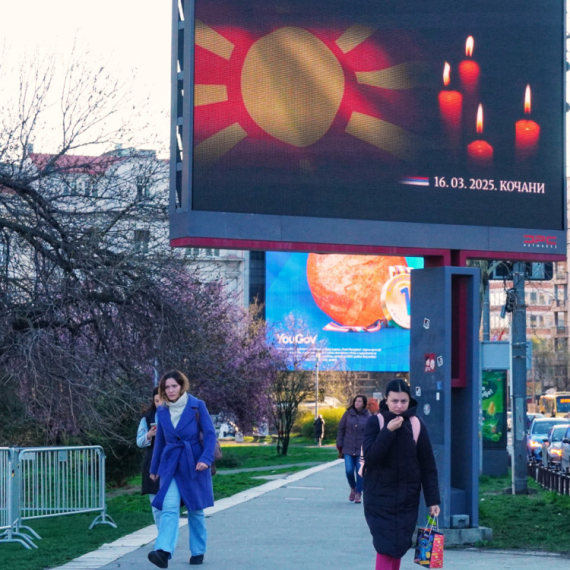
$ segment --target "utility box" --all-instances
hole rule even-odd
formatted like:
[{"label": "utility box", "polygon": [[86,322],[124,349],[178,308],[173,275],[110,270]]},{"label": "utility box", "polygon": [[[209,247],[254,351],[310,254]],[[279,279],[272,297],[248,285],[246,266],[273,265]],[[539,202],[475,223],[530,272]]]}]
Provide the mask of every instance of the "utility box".
[{"label": "utility box", "polygon": [[[478,527],[479,425],[480,375],[479,352],[479,270],[474,268],[447,267],[412,270],[410,373],[412,394],[418,402],[418,415],[427,425],[438,468],[441,499],[440,527],[451,529],[453,515],[468,517],[470,527]],[[418,523],[424,525],[426,513],[422,500]]]}]

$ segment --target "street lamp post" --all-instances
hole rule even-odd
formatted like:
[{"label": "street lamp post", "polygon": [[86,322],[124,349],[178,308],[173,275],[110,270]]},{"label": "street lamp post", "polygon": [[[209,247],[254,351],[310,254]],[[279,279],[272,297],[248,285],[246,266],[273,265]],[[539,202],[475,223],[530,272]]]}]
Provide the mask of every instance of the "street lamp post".
[{"label": "street lamp post", "polygon": [[319,362],[321,354],[321,352],[317,350],[315,354],[316,358],[316,390],[315,411],[315,421],[318,417],[318,407],[319,385]]}]

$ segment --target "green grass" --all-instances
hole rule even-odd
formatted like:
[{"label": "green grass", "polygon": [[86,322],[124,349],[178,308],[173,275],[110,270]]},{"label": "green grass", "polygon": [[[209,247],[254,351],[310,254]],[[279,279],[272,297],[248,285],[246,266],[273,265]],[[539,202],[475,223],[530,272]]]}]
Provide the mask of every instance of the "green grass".
[{"label": "green grass", "polygon": [[294,446],[289,448],[287,456],[277,455],[275,445],[255,445],[226,443],[222,445],[223,457],[221,461],[217,463],[218,469],[227,468],[245,468],[289,464],[305,462],[325,462],[334,460],[337,456],[337,449],[330,448],[300,447]]},{"label": "green grass", "polygon": [[[97,525],[93,530],[88,530],[95,514],[76,515],[29,521],[29,525],[43,538],[36,542],[39,548],[32,550],[27,550],[19,544],[0,544],[0,570],[42,570],[59,566],[84,554],[153,523],[152,514],[148,497],[132,492],[108,499],[107,508],[109,514],[117,524],[117,529],[104,525]],[[302,467],[226,475],[218,475],[214,477],[214,499],[218,500],[266,483],[265,479],[254,479],[254,477],[279,473],[301,471]],[[258,448],[246,445],[235,451],[248,467],[303,462],[302,457],[307,457],[306,461],[328,461],[325,454],[317,453],[318,459],[312,453],[304,454],[300,448],[295,455],[295,460],[278,461],[276,457],[275,446]],[[130,478],[126,486],[140,488],[140,476]]]},{"label": "green grass", "polygon": [[536,494],[515,496],[504,494],[503,490],[511,486],[510,477],[480,477],[480,525],[493,528],[493,542],[477,544],[480,546],[488,548],[538,550],[550,552],[570,553],[570,496],[563,496],[544,490],[529,478],[529,488],[536,490]]}]

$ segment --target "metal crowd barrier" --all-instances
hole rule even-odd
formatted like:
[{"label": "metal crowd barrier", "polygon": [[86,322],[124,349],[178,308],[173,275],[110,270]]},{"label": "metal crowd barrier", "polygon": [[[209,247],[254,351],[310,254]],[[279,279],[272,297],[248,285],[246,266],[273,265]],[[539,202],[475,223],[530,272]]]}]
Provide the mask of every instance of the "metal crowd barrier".
[{"label": "metal crowd barrier", "polygon": [[0,448],[0,533],[5,532],[10,526],[11,520],[10,497],[10,448]]},{"label": "metal crowd barrier", "polygon": [[116,528],[115,524],[106,512],[105,487],[105,454],[100,446],[80,447],[0,448],[0,542],[19,542],[27,548],[38,548],[32,540],[41,538],[33,529],[22,524],[23,521],[89,512],[99,513],[88,528],[92,529],[96,524],[108,524]]}]

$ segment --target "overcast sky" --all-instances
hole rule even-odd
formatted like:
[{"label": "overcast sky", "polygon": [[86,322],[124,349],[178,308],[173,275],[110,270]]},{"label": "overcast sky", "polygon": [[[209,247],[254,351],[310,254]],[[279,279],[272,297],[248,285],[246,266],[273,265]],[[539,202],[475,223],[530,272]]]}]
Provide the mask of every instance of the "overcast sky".
[{"label": "overcast sky", "polygon": [[105,61],[117,76],[134,77],[136,88],[143,94],[150,97],[150,116],[154,131],[160,135],[166,145],[169,138],[168,116],[170,105],[171,2],[167,0],[99,0],[92,2],[85,0],[0,0],[0,52],[11,61],[1,61],[3,71],[16,63],[23,53],[34,53],[37,48],[42,53],[67,54],[72,48],[76,39],[80,53],[90,51],[99,64]]}]

